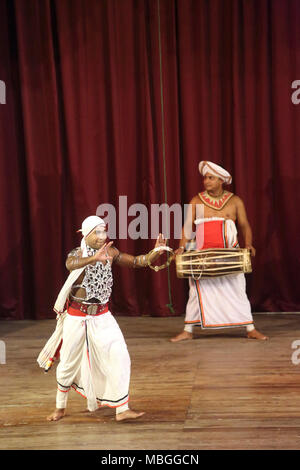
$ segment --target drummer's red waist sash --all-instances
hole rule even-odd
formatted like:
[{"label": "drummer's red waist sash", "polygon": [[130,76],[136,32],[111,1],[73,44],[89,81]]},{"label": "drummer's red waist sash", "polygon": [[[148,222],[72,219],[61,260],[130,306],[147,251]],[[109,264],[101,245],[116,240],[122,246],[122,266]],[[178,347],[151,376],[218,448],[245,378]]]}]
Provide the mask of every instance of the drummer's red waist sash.
[{"label": "drummer's red waist sash", "polygon": [[76,316],[80,316],[91,315],[96,316],[101,315],[108,312],[108,304],[84,304],[79,302],[73,301],[71,301],[67,308],[67,311],[69,315]]},{"label": "drummer's red waist sash", "polygon": [[206,221],[197,225],[196,234],[196,244],[198,250],[213,248],[228,248],[227,232],[226,227],[226,220],[214,220],[212,221]]}]

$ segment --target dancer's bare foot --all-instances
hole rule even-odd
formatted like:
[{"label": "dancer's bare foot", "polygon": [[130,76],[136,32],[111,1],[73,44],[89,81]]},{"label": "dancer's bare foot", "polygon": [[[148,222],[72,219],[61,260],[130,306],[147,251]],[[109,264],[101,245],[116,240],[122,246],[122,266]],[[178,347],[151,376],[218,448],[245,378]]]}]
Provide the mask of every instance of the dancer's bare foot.
[{"label": "dancer's bare foot", "polygon": [[255,329],[247,333],[247,337],[250,339],[268,340],[268,337],[264,335]]},{"label": "dancer's bare foot", "polygon": [[121,421],[129,419],[135,419],[140,417],[146,413],[144,412],[136,412],[130,409],[116,415],[116,419],[117,421]]},{"label": "dancer's bare foot", "polygon": [[47,421],[57,421],[64,417],[65,413],[65,409],[62,409],[56,408],[54,412],[50,415],[47,417]]},{"label": "dancer's bare foot", "polygon": [[193,334],[184,330],[176,336],[170,339],[171,342],[179,342],[185,340],[189,340],[193,339]]}]

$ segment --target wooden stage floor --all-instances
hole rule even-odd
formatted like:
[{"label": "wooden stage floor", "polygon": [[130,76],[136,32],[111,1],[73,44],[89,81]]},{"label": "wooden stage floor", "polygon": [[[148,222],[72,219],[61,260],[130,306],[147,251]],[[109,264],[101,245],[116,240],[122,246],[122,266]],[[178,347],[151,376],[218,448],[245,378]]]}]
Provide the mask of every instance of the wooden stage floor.
[{"label": "wooden stage floor", "polygon": [[67,414],[64,419],[56,423],[46,421],[47,414],[54,409],[56,388],[55,367],[46,375],[37,365],[36,357],[55,327],[55,320],[7,322],[0,322],[0,339],[6,343],[6,364],[0,364],[1,401],[0,408],[0,446],[1,450],[30,449],[160,450],[243,449],[300,449],[300,365],[292,364],[292,343],[300,338],[300,316],[296,314],[258,314],[253,316],[257,327],[271,338],[266,342],[246,339],[244,329],[223,330],[204,332],[197,327],[195,340],[174,344],[167,340],[182,329],[183,318],[118,317],[117,320],[124,334],[132,360],[131,390],[131,408],[146,411],[145,415],[137,421],[118,423],[114,420],[114,412],[107,408],[91,413],[87,412],[85,400],[73,391],[70,392]]}]

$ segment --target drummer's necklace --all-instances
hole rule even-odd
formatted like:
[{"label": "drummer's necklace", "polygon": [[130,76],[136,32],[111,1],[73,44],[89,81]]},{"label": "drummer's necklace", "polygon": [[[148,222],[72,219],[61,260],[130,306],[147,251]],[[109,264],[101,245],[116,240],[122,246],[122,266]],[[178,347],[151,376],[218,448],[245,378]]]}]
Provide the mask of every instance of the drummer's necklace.
[{"label": "drummer's necklace", "polygon": [[220,196],[213,196],[209,194],[207,190],[203,191],[205,192],[199,193],[199,195],[200,199],[207,205],[212,208],[220,211],[233,195],[231,192],[224,190]]}]

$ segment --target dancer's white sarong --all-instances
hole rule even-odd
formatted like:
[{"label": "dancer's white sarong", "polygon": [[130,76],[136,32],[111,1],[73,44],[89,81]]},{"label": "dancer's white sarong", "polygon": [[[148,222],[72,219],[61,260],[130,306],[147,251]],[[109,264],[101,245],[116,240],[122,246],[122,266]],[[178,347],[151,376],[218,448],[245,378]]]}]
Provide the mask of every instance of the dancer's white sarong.
[{"label": "dancer's white sarong", "polygon": [[88,410],[93,411],[100,406],[108,406],[112,408],[120,407],[129,401],[130,359],[126,344],[122,333],[116,321],[110,312],[95,316],[75,316],[67,314],[63,327],[63,341],[60,353],[60,362],[56,368],[58,388],[56,406],[61,409],[66,407],[67,394],[71,387],[87,399]]},{"label": "dancer's white sarong", "polygon": [[[253,323],[253,319],[251,311],[251,306],[246,293],[246,284],[245,277],[243,273],[233,275],[213,278],[211,279],[195,280],[189,277],[189,297],[186,308],[185,325],[201,325],[202,329],[227,328],[246,326]],[[224,248],[238,247],[237,232],[235,224],[231,219],[210,218],[208,219],[199,219],[194,222],[198,225],[197,230],[204,228],[199,225],[203,224],[216,220],[221,220],[223,225],[222,235],[224,243]]]}]

